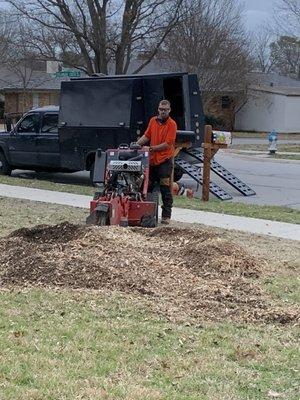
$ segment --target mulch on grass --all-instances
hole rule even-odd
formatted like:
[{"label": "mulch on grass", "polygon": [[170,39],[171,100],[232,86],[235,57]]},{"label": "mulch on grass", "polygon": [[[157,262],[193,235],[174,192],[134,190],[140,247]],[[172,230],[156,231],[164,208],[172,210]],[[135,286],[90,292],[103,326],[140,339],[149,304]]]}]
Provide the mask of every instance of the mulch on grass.
[{"label": "mulch on grass", "polygon": [[144,296],[153,301],[155,309],[171,318],[181,319],[187,317],[192,320],[201,321],[220,321],[226,319],[237,321],[295,323],[300,315],[298,308],[275,302],[262,290],[261,281],[265,262],[251,255],[241,247],[211,232],[204,230],[167,227],[154,229],[107,227],[89,227],[64,223],[56,226],[38,226],[31,229],[23,228],[0,240],[0,286],[23,285],[34,285],[82,289],[115,290],[139,296]]}]

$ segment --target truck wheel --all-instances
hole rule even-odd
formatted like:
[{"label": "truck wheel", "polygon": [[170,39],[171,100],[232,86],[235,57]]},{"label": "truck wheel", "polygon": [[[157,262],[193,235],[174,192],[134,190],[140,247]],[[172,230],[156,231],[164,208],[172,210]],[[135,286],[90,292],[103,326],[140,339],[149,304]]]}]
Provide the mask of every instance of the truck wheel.
[{"label": "truck wheel", "polygon": [[3,152],[0,152],[0,175],[11,175],[12,169],[5,156]]}]

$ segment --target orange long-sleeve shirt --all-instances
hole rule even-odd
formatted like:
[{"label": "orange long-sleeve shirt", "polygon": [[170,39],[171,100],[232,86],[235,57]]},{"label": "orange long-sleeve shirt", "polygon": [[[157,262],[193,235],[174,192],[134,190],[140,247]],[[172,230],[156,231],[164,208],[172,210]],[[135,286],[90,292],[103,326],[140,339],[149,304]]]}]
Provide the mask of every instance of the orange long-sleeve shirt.
[{"label": "orange long-sleeve shirt", "polygon": [[152,152],[150,154],[150,165],[158,165],[168,159],[172,158],[174,154],[177,126],[176,122],[171,118],[169,117],[165,122],[161,123],[158,121],[157,117],[152,117],[149,122],[147,129],[144,134],[150,141],[150,146],[158,145],[164,143],[168,143],[168,149]]}]

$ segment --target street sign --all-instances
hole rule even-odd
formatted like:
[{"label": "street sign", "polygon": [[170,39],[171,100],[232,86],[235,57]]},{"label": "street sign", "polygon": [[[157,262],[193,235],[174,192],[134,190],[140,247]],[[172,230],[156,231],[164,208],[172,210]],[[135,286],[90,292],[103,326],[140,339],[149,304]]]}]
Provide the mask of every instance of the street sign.
[{"label": "street sign", "polygon": [[55,72],[54,74],[51,75],[55,78],[72,77],[81,77],[81,71],[67,70],[64,70],[62,71]]}]

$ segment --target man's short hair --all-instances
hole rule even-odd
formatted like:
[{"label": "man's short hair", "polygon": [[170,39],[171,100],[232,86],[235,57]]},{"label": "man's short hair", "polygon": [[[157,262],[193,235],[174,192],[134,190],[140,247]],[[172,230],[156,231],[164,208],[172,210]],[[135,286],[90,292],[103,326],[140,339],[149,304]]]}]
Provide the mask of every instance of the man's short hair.
[{"label": "man's short hair", "polygon": [[170,108],[171,108],[171,105],[169,101],[164,99],[165,100],[161,100],[159,103],[159,105],[166,106]]}]

